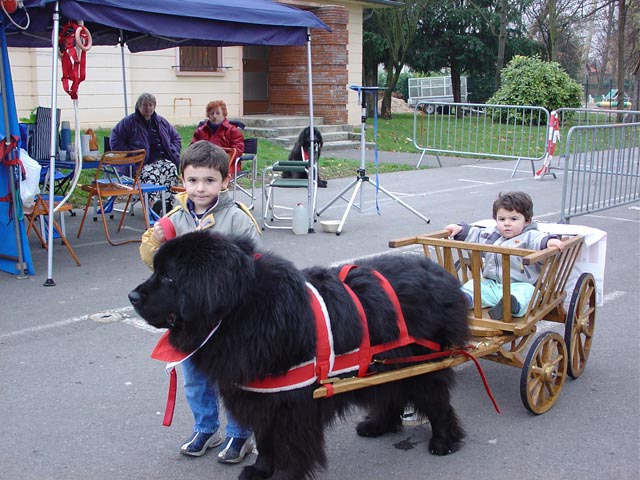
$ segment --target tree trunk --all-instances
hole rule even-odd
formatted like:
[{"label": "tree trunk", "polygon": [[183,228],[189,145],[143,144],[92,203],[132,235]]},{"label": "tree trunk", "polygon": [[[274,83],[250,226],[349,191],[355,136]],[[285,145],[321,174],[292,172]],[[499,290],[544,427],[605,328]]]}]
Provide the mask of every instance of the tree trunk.
[{"label": "tree trunk", "polygon": [[504,65],[506,42],[507,10],[508,12],[508,0],[501,0],[500,5],[501,12],[500,15],[500,23],[498,41],[498,50],[496,66],[495,83],[495,88],[496,92],[500,88],[501,80],[501,71]]},{"label": "tree trunk", "polygon": [[[624,100],[625,94],[624,89],[625,67],[624,69],[625,47],[625,31],[627,12],[627,7],[626,0],[618,0],[618,17],[617,60],[617,86],[618,90],[617,95],[617,110],[624,110]],[[622,123],[622,113],[619,113],[617,121]]]},{"label": "tree trunk", "polygon": [[[454,103],[461,103],[461,78],[460,70],[456,65],[452,63],[450,71],[451,75],[451,79],[453,98]],[[460,108],[456,108],[456,118],[462,118],[462,111]]]},{"label": "tree trunk", "polygon": [[599,82],[598,86],[599,92],[606,93],[605,91],[605,79],[607,72],[609,63],[609,58],[612,47],[611,45],[614,27],[614,19],[615,5],[610,3],[608,11],[606,28],[606,32],[602,62],[598,78]]},{"label": "tree trunk", "polygon": [[556,0],[548,0],[548,10],[549,32],[549,53],[551,62],[557,62],[557,24],[556,20],[557,14],[557,9]]}]

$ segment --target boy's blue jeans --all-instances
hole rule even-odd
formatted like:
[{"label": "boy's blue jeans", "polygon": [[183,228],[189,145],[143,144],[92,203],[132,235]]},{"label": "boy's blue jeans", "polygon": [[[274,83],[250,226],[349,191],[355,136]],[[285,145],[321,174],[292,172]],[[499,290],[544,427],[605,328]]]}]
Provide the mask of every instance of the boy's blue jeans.
[{"label": "boy's blue jeans", "polygon": [[[198,432],[212,434],[216,432],[220,425],[218,416],[219,412],[218,388],[216,383],[211,384],[205,374],[195,368],[190,358],[183,362],[184,385],[186,400],[190,407],[194,417],[194,432]],[[251,430],[244,428],[235,421],[231,415],[227,412],[226,436],[236,438],[247,438],[252,434]]]}]

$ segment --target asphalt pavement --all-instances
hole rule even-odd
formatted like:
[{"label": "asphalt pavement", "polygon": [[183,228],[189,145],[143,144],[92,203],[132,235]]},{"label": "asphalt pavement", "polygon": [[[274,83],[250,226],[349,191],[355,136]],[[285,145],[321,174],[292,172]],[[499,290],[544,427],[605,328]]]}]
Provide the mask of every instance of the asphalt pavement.
[{"label": "asphalt pavement", "polygon": [[[107,245],[101,223],[89,220],[79,240],[76,236],[80,215],[66,218],[67,234],[83,266],[77,267],[60,241],[54,246],[53,287],[46,287],[47,256],[34,235],[29,239],[36,273],[25,280],[0,272],[0,298],[3,306],[0,354],[1,477],[8,479],[230,479],[237,478],[241,467],[217,464],[213,453],[197,459],[180,456],[178,446],[191,432],[192,420],[181,389],[172,428],[161,426],[168,381],[162,365],[148,357],[161,333],[138,319],[127,301],[127,293],[150,274],[139,258],[137,243],[114,247]],[[355,411],[326,432],[328,468],[318,473],[318,480],[367,479],[526,479],[640,479],[640,369],[636,359],[639,345],[640,211],[638,203],[572,219],[572,223],[601,229],[608,233],[603,306],[597,308],[596,332],[586,370],[578,380],[567,380],[557,404],[546,415],[531,415],[520,400],[520,370],[486,361],[481,362],[502,414],[495,413],[475,369],[469,363],[457,368],[458,380],[452,401],[468,433],[464,448],[449,457],[435,457],[426,452],[430,426],[407,424],[401,432],[376,439],[359,438],[354,427],[363,412]],[[444,168],[430,168],[378,175],[367,172],[370,181],[358,182],[355,177],[329,180],[328,188],[318,190],[318,208],[327,207],[319,219],[339,219],[348,213],[341,235],[324,233],[316,222],[313,234],[295,235],[289,230],[268,230],[263,233],[263,246],[292,260],[299,268],[350,261],[364,256],[403,253],[388,248],[388,240],[440,229],[449,222],[490,218],[492,202],[500,191],[525,190],[533,197],[537,220],[556,223],[560,217],[562,178],[534,182],[528,162],[512,177],[515,161],[442,159]],[[139,238],[144,228],[139,211],[115,237]],[[416,165],[419,155],[379,152],[379,159]],[[277,202],[291,206],[304,199],[302,191],[278,192]],[[347,211],[347,198],[359,187],[353,207]],[[359,150],[331,154],[360,158]],[[434,157],[424,157],[423,166],[435,165]],[[260,218],[261,203],[258,199],[254,214]],[[393,197],[403,200],[411,209],[396,202]],[[544,324],[540,330],[560,328]]]}]

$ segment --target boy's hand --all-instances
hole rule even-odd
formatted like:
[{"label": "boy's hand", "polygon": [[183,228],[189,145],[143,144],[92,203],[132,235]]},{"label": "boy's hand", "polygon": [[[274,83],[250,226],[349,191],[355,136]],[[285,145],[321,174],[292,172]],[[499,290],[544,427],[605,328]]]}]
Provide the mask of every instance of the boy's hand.
[{"label": "boy's hand", "polygon": [[166,240],[166,235],[162,226],[160,222],[156,222],[154,225],[154,230],[152,236],[153,240],[160,244],[164,243]]},{"label": "boy's hand", "polygon": [[459,234],[462,230],[462,226],[461,226],[457,224],[449,224],[444,227],[445,230],[449,231],[451,237],[454,237]]},{"label": "boy's hand", "polygon": [[561,239],[552,238],[554,239],[549,239],[547,242],[547,247],[551,247],[558,248],[561,252],[564,248],[564,244]]}]

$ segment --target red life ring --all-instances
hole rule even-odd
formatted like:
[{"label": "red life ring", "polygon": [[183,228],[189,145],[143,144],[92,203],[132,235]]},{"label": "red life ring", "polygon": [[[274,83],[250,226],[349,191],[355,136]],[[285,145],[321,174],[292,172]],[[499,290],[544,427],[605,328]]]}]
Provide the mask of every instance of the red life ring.
[{"label": "red life ring", "polygon": [[88,29],[83,25],[79,25],[75,31],[75,45],[83,51],[88,51],[92,46],[92,38],[90,33]]}]

